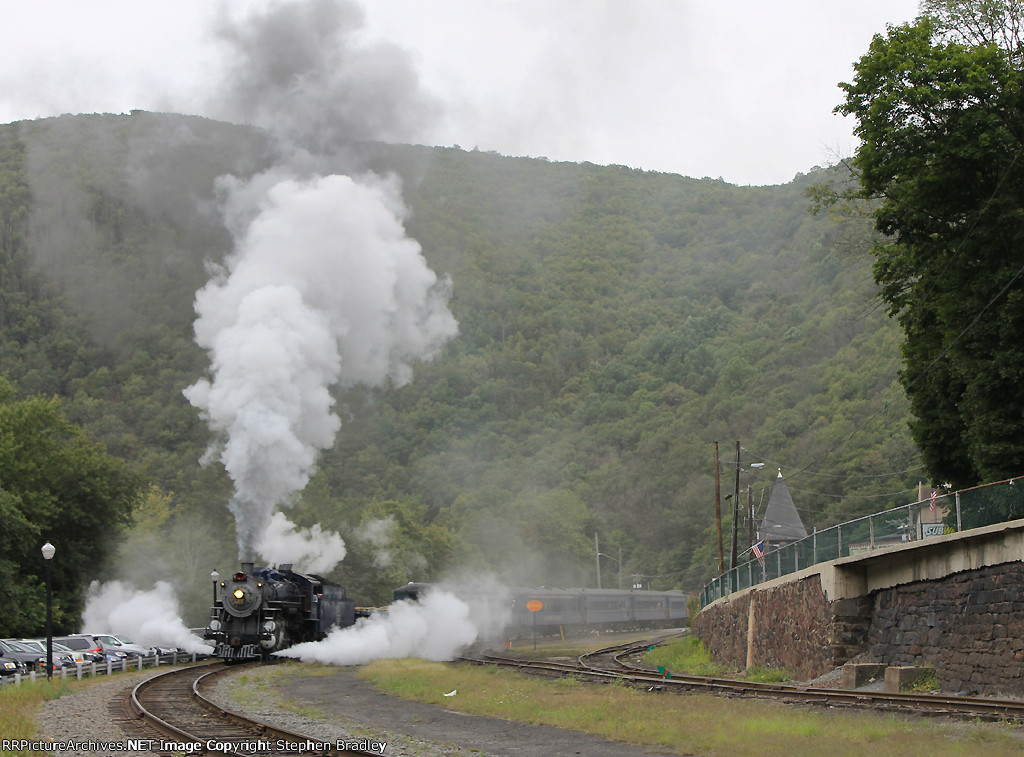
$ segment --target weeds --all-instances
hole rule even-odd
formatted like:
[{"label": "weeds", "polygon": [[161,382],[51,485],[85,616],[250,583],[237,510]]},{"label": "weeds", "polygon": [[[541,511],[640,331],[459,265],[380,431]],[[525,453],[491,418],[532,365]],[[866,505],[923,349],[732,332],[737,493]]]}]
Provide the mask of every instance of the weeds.
[{"label": "weeds", "polygon": [[702,676],[721,676],[728,672],[725,667],[713,662],[702,641],[694,637],[687,637],[678,641],[656,648],[647,654],[645,658],[646,663],[653,666],[661,666],[674,673]]},{"label": "weeds", "polygon": [[780,668],[764,668],[755,666],[748,669],[743,676],[744,680],[761,683],[783,683],[793,681],[793,675],[790,671]]},{"label": "weeds", "polygon": [[932,667],[924,670],[912,681],[908,684],[902,687],[902,690],[917,693],[926,693],[938,691],[939,687],[936,670]]},{"label": "weeds", "polygon": [[[639,744],[656,746],[681,754],[749,755],[784,754],[788,757],[817,757],[826,753],[833,757],[862,757],[866,749],[884,744],[887,755],[949,757],[972,753],[972,745],[984,744],[986,755],[1019,755],[1019,741],[998,726],[958,724],[956,730],[937,727],[934,721],[916,721],[868,712],[843,712],[792,707],[756,700],[733,700],[699,694],[653,696],[626,686],[544,680],[520,674],[407,659],[374,661],[360,673],[385,692],[474,714],[572,729]],[[458,697],[442,700],[442,692],[458,688]]]},{"label": "weeds", "polygon": [[[43,702],[58,698],[67,693],[80,687],[79,682],[60,679],[27,681],[17,685],[11,684],[0,687],[0,733],[7,739],[36,739],[38,731],[36,723],[37,714]],[[4,753],[30,755],[29,751],[16,750]]]}]

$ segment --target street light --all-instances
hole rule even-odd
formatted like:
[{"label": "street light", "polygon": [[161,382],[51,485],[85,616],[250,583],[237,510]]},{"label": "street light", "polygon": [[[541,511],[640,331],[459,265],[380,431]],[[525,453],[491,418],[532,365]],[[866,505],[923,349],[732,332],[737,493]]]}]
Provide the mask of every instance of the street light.
[{"label": "street light", "polygon": [[41,548],[42,555],[44,559],[46,567],[46,590],[47,608],[46,621],[47,649],[46,670],[48,679],[52,679],[53,655],[52,626],[52,605],[51,582],[51,562],[55,552],[55,548],[48,540]]},{"label": "street light", "polygon": [[[753,547],[754,543],[754,520],[755,516],[751,488],[748,482],[747,489],[748,529],[748,549]],[[750,463],[748,468],[758,470],[764,467],[765,463]]]},{"label": "street light", "polygon": [[217,583],[219,579],[220,575],[218,571],[214,569],[210,575],[213,585],[213,606],[215,607],[217,599]]},{"label": "street light", "polygon": [[622,587],[622,549],[623,548],[619,547],[619,558],[617,559],[608,554],[599,552],[597,556],[604,556],[608,558],[616,561],[618,565],[618,587],[621,591]]},{"label": "street light", "polygon": [[[732,499],[733,511],[732,536],[732,544],[730,570],[734,569],[737,564],[738,536],[739,503],[740,481],[740,472],[746,470],[741,467],[740,453],[741,449],[740,442],[736,440],[735,479],[735,486],[733,495],[726,495],[726,500]],[[757,469],[763,467],[765,463],[750,463],[748,467]]]}]

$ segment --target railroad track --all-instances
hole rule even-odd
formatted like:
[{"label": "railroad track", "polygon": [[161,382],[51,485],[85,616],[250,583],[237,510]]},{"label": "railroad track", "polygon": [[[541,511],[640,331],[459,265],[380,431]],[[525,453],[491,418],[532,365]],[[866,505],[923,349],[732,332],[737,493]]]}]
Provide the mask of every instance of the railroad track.
[{"label": "railroad track", "polygon": [[651,645],[664,640],[633,642],[611,646],[580,655],[575,662],[520,659],[490,654],[461,659],[469,663],[491,665],[550,675],[570,675],[589,680],[608,682],[619,681],[652,691],[702,692],[728,696],[769,698],[790,703],[894,710],[917,714],[960,716],[988,720],[1024,720],[1024,701],[979,697],[936,695],[912,693],[890,693],[809,687],[793,684],[770,684],[704,676],[681,675],[673,673],[668,677],[651,668],[628,659],[648,650]]},{"label": "railroad track", "polygon": [[283,757],[291,755],[380,755],[382,750],[372,751],[360,748],[358,741],[336,742],[301,734],[254,720],[221,707],[206,695],[218,676],[235,671],[245,666],[229,666],[219,663],[173,670],[142,682],[127,694],[122,704],[123,717],[116,718],[126,733],[131,751],[148,751],[163,755],[198,754],[234,755],[240,757],[267,754]]}]

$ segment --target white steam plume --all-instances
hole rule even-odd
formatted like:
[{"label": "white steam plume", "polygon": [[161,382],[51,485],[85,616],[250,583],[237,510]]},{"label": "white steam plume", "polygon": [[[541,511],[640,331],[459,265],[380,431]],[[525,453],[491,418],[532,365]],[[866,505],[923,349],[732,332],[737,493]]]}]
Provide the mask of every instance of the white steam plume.
[{"label": "white steam plume", "polygon": [[141,646],[177,647],[190,652],[208,654],[213,652],[213,648],[195,637],[184,624],[180,616],[180,610],[171,585],[165,582],[158,582],[151,591],[142,591],[119,581],[110,582],[102,585],[94,581],[89,588],[83,618],[85,631],[92,633],[108,633],[129,638],[133,642]]},{"label": "white steam plume", "polygon": [[[446,305],[448,289],[427,266],[418,243],[404,235],[397,183],[372,176],[358,183],[348,176],[284,178],[277,172],[256,177],[250,182],[224,182],[237,244],[222,273],[196,294],[196,342],[210,353],[213,380],[201,380],[184,391],[187,399],[200,410],[218,436],[218,445],[209,452],[217,454],[236,485],[231,509],[236,519],[240,552],[245,557],[260,541],[270,524],[271,515],[308,482],[319,450],[330,446],[341,423],[332,408],[331,386],[377,385],[389,379],[399,385],[411,380],[413,360],[432,358],[458,328]],[[298,561],[282,555],[282,562]]]},{"label": "white steam plume", "polygon": [[391,44],[370,42],[364,33],[364,9],[353,0],[273,0],[236,12],[223,6],[214,32],[227,49],[225,72],[213,99],[214,115],[266,128],[274,138],[283,165],[248,179],[220,178],[226,223],[236,246],[221,273],[196,295],[196,342],[210,353],[213,376],[186,389],[186,398],[201,411],[218,437],[206,456],[221,460],[236,486],[231,504],[242,557],[257,549],[273,563],[293,562],[298,569],[328,571],[345,552],[337,534],[298,532],[282,518],[271,523],[271,516],[307,484],[320,450],[330,447],[341,423],[333,410],[332,387],[410,381],[413,361],[431,358],[457,330],[447,306],[447,286],[427,267],[418,244],[404,235],[404,209],[397,179],[315,175],[314,165],[352,165],[357,140],[413,140],[438,113],[437,103],[422,90],[411,55]]},{"label": "white steam plume", "polygon": [[345,666],[362,664],[375,659],[417,657],[435,661],[452,660],[460,649],[474,642],[478,635],[476,626],[470,621],[470,606],[454,595],[442,590],[435,590],[416,602],[405,600],[393,603],[386,613],[359,620],[355,626],[334,630],[322,641],[299,644],[274,654],[306,661]]},{"label": "white steam plume", "polygon": [[322,530],[319,524],[315,525],[308,529],[300,529],[292,523],[282,513],[278,512],[272,515],[267,528],[255,546],[257,550],[271,566],[286,563],[294,563],[304,571],[316,574],[327,572],[343,559],[346,553],[345,544],[339,535],[333,532]]},{"label": "white steam plume", "polygon": [[394,516],[390,515],[382,519],[374,519],[360,526],[356,534],[358,538],[368,543],[374,548],[373,559],[375,567],[384,568],[389,567],[393,561],[393,556],[389,547],[393,541],[397,525]]}]

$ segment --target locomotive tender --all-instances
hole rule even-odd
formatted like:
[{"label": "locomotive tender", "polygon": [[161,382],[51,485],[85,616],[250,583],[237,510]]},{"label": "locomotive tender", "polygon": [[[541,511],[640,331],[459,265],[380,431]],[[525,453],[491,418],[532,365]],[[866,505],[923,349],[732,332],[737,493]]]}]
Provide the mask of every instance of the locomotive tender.
[{"label": "locomotive tender", "polygon": [[220,582],[220,599],[215,601],[204,637],[214,642],[216,656],[229,661],[238,661],[269,657],[271,653],[297,643],[322,640],[333,627],[341,628],[353,625],[356,619],[355,602],[347,598],[345,588],[318,575],[296,572],[289,563],[276,568],[256,566],[251,562],[246,562],[231,577]]},{"label": "locomotive tender", "polygon": [[[663,591],[529,587],[511,587],[506,590],[486,593],[457,588],[451,591],[472,606],[483,607],[492,614],[496,608],[504,609],[508,619],[504,631],[509,636],[521,636],[533,633],[550,634],[573,630],[606,630],[681,626],[687,623],[687,594],[679,590]],[[433,586],[428,583],[411,583],[395,590],[394,599],[416,600]],[[534,612],[527,607],[533,601],[541,602],[541,609]]]}]

